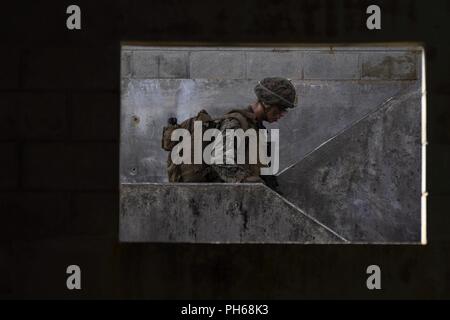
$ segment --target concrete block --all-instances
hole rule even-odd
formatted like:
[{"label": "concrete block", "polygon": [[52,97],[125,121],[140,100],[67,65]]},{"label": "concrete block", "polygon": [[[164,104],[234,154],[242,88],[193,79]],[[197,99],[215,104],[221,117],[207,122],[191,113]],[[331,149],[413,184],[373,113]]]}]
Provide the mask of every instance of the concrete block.
[{"label": "concrete block", "polygon": [[[448,111],[448,101],[450,101],[450,95],[433,94],[433,95],[427,94],[427,106],[428,112],[427,111],[428,123],[433,123],[427,127],[427,137],[428,141],[439,144],[446,144],[450,145],[450,114]],[[428,107],[432,105],[432,108]]]},{"label": "concrete block", "polygon": [[0,277],[0,298],[4,299],[7,298],[12,298],[12,287],[13,289],[12,278],[13,266],[11,262],[13,258],[12,246],[10,242],[5,242],[0,245],[0,274],[2,274],[2,277]]},{"label": "concrete block", "polygon": [[56,238],[64,236],[68,229],[70,229],[71,215],[70,207],[71,203],[71,198],[69,192],[23,192],[11,196],[15,209],[15,213],[12,217],[13,222],[11,226],[14,230],[10,238],[16,241],[31,240],[36,241],[36,240]]},{"label": "concrete block", "polygon": [[118,164],[116,160],[118,152],[117,147],[114,143],[105,142],[103,143],[73,143],[69,144],[57,143],[32,143],[25,145],[23,152],[23,184],[25,188],[37,189],[41,190],[57,188],[61,190],[111,190],[117,187],[117,180]]},{"label": "concrete block", "polygon": [[19,97],[20,132],[21,136],[28,140],[40,139],[53,140],[59,140],[64,139],[67,135],[68,128],[66,110],[66,94],[50,93],[24,93]]},{"label": "concrete block", "polygon": [[15,89],[19,87],[19,67],[20,63],[21,51],[17,48],[8,47],[0,49],[0,54],[1,68],[2,72],[0,74],[0,88],[4,90],[7,89]]},{"label": "concrete block", "polygon": [[132,78],[158,78],[158,54],[152,51],[134,51],[132,54]]},{"label": "concrete block", "polygon": [[303,65],[304,79],[336,80],[360,79],[359,62],[359,53],[344,53],[340,52],[336,53],[325,53],[305,52],[303,59]]},{"label": "concrete block", "polygon": [[14,138],[20,137],[29,140],[41,139],[54,140],[61,140],[67,136],[66,97],[64,94],[52,93],[23,93],[19,95],[15,94],[2,94],[0,97],[0,131],[3,139]]},{"label": "concrete block", "polygon": [[115,140],[118,138],[119,126],[119,105],[120,103],[118,94],[108,93],[80,93],[71,96],[69,105],[70,123],[71,130],[70,135],[74,140]]},{"label": "concrete block", "polygon": [[71,160],[71,166],[70,175],[71,179],[70,184],[63,188],[69,187],[76,190],[103,190],[107,191],[116,190],[118,183],[118,178],[117,173],[119,168],[118,163],[118,145],[114,142],[105,142],[103,143],[73,143],[71,146],[70,144],[66,154]]},{"label": "concrete block", "polygon": [[20,130],[19,131],[20,123],[19,106],[18,102],[19,98],[18,99],[19,95],[14,93],[2,93],[0,96],[0,134],[1,140],[14,140],[19,136]]},{"label": "concrete block", "polygon": [[448,209],[448,205],[450,198],[448,195],[442,196],[438,196],[430,193],[427,198],[427,234],[428,242],[434,244],[441,243],[450,244],[450,235],[448,231],[450,227],[450,215]]},{"label": "concrete block", "polygon": [[431,143],[427,145],[427,191],[431,194],[437,196],[450,195],[450,186],[447,180],[441,178],[449,176],[450,172],[450,146],[442,144],[435,144]]},{"label": "concrete block", "polygon": [[6,239],[15,241],[53,239],[57,238],[81,236],[108,236],[116,239],[119,213],[118,208],[118,193],[98,192],[93,193],[85,192],[50,192],[0,192],[0,211],[9,214],[4,217],[8,219],[7,227],[0,234],[0,239]]},{"label": "concrete block", "polygon": [[24,61],[23,82],[24,88],[29,89],[89,89],[114,90],[118,88],[119,84],[120,67],[118,62],[120,59],[120,54],[116,47],[107,47],[102,49],[84,48],[38,48],[32,49],[24,55]]},{"label": "concrete block", "polygon": [[16,189],[19,185],[19,147],[17,143],[13,142],[2,142],[0,145],[0,150],[2,150],[2,155],[0,158],[0,189],[5,190],[12,190]]},{"label": "concrete block", "polygon": [[23,170],[23,179],[22,183],[24,187],[33,189],[40,188],[70,188],[71,163],[68,155],[67,157],[67,149],[63,143],[31,143],[23,146]]},{"label": "concrete block", "polygon": [[121,196],[120,219],[120,240],[127,242],[214,242],[237,243],[249,242],[262,243],[290,242],[313,243],[341,243],[345,240],[307,216],[270,189],[260,184],[122,184],[120,191]]},{"label": "concrete block", "polygon": [[140,50],[136,51],[132,51],[132,77],[137,79],[142,78],[142,79],[149,78],[147,79],[158,78],[188,78],[188,53],[186,52],[158,51],[148,50]]},{"label": "concrete block", "polygon": [[189,67],[188,62],[188,53],[178,52],[161,52],[159,55],[159,78],[189,78],[188,71]]},{"label": "concrete block", "polygon": [[362,79],[380,79],[403,80],[413,80],[418,78],[418,66],[419,58],[418,60],[419,52],[379,52],[375,53],[361,53],[362,75]]},{"label": "concrete block", "polygon": [[1,224],[0,241],[2,243],[6,243],[16,238],[20,230],[17,225],[17,218],[20,214],[19,206],[20,202],[20,195],[24,192],[20,192],[17,190],[12,191],[10,190],[2,190],[0,193],[0,212],[4,213],[3,217],[5,221]]},{"label": "concrete block", "polygon": [[302,68],[303,70],[302,53],[299,51],[261,51],[251,52],[252,51],[246,53],[247,57],[247,79],[253,79],[260,80],[266,77],[280,76],[289,78],[290,79],[302,79]]},{"label": "concrete block", "polygon": [[119,197],[118,192],[96,192],[94,193],[84,192],[71,193],[71,213],[66,222],[64,230],[64,235],[79,236],[107,236],[117,240],[119,213],[119,209],[118,205]]},{"label": "concrete block", "polygon": [[421,144],[420,129],[421,125],[420,90],[417,89],[395,97],[378,110],[359,121],[284,172],[279,177],[281,191],[286,198],[349,240],[359,242],[410,242],[419,243],[421,238]]},{"label": "concrete block", "polygon": [[190,79],[242,79],[246,77],[246,64],[245,53],[241,52],[204,51],[192,51],[190,54]]}]

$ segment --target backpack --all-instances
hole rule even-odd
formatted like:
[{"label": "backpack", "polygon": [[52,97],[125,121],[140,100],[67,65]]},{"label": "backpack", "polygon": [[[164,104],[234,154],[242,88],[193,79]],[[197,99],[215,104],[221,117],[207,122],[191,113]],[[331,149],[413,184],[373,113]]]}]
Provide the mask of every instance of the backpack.
[{"label": "backpack", "polygon": [[[178,141],[171,141],[171,136],[173,131],[180,128],[188,130],[191,135],[191,146],[194,146],[194,121],[202,121],[202,132],[212,128],[219,128],[221,120],[228,118],[234,118],[238,120],[243,130],[247,130],[249,126],[245,111],[239,110],[233,110],[218,119],[213,119],[205,110],[201,110],[197,115],[178,124],[176,118],[168,118],[168,125],[163,128],[162,139],[161,145],[164,150],[169,151],[167,162],[167,170],[169,182],[216,182],[221,180],[208,164],[202,162],[202,164],[174,164],[171,159],[171,152],[174,146],[178,144]],[[203,142],[202,150],[211,142],[209,142]],[[191,159],[193,159],[193,147],[192,149]]]}]

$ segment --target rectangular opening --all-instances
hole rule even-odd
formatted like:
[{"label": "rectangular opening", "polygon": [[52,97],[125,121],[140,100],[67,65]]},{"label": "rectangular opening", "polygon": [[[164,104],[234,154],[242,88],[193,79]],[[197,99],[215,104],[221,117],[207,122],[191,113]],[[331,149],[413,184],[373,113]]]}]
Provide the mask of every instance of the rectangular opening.
[{"label": "rectangular opening", "polygon": [[[426,244],[426,122],[425,60],[423,48],[416,44],[375,44],[260,46],[170,46],[123,44],[121,51],[121,107],[120,186],[121,198],[120,241],[131,242],[259,243],[329,243]],[[258,129],[261,122],[269,132],[278,132],[278,141],[271,135],[272,143],[278,145],[277,157],[280,167],[269,178],[264,177],[263,182],[248,180],[245,184],[231,173],[242,168],[207,166],[201,168],[214,173],[203,182],[187,180],[169,182],[167,162],[171,152],[162,148],[163,128],[168,126],[168,118],[176,118],[179,124],[205,110],[221,131],[224,127],[219,119],[233,109],[246,110],[255,116]],[[279,98],[269,99],[274,93],[296,106],[288,109]],[[267,78],[286,79],[279,92],[276,81],[264,82]],[[290,83],[295,90],[296,104],[287,91]],[[262,116],[257,102],[268,98]],[[269,97],[258,95],[257,85],[265,84],[263,90]],[[190,177],[177,170],[177,177]]]}]

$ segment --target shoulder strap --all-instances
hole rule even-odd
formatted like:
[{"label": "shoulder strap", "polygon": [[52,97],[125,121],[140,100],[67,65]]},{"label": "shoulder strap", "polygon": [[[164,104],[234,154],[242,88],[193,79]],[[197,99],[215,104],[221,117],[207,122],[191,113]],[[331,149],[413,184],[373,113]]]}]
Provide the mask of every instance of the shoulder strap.
[{"label": "shoulder strap", "polygon": [[208,114],[206,110],[202,109],[197,115],[195,118],[195,120],[202,121],[204,122],[211,121],[213,120],[211,116]]},{"label": "shoulder strap", "polygon": [[237,112],[233,113],[229,113],[223,116],[221,119],[227,119],[232,118],[238,120],[241,128],[244,130],[246,130],[249,128],[249,124],[246,118],[241,114]]},{"label": "shoulder strap", "polygon": [[255,123],[256,119],[255,115],[251,112],[245,110],[239,109],[235,109],[230,111],[220,118],[222,119],[233,118],[238,120],[243,130],[247,130],[250,126],[250,123]]}]

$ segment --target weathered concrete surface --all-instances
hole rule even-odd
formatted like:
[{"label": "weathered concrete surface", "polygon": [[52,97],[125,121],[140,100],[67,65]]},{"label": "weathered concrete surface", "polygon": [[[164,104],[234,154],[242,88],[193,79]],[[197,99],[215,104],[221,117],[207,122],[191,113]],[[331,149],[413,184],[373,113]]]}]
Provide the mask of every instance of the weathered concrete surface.
[{"label": "weathered concrete surface", "polygon": [[255,82],[250,82],[246,80],[180,80],[176,79],[166,80],[140,80],[132,79],[122,81],[121,135],[120,168],[121,182],[131,183],[136,182],[167,182],[166,164],[167,154],[161,147],[161,136],[163,127],[167,122],[168,117],[175,116],[181,121],[195,115],[202,109],[207,109],[212,116],[220,116],[227,110],[240,106],[244,107],[253,100],[251,95]]},{"label": "weathered concrete surface", "polygon": [[[420,77],[420,59],[421,53],[419,47],[330,47],[326,46],[318,47],[281,47],[275,48],[265,47],[167,47],[123,46],[122,58],[128,55],[131,77],[154,79],[164,78],[219,79],[250,79],[257,80],[269,76],[283,76],[295,80],[341,80],[356,79],[415,80]],[[122,77],[126,77],[126,73],[122,73]]]},{"label": "weathered concrete surface", "polygon": [[358,52],[350,53],[349,52],[331,53],[319,53],[309,53],[304,55],[304,78],[307,79],[329,79],[327,80],[336,79],[342,80],[347,79],[361,79],[360,72],[359,56]]},{"label": "weathered concrete surface", "polygon": [[245,107],[256,99],[252,90],[259,79],[268,76],[284,76],[292,79],[299,93],[299,107],[277,123],[267,127],[280,129],[280,171],[296,162],[309,152],[350,124],[376,109],[383,101],[420,82],[420,52],[415,48],[397,48],[332,47],[300,48],[246,48],[140,47],[126,46],[122,53],[122,77],[120,179],[123,183],[156,182],[167,182],[166,167],[167,153],[160,148],[161,129],[172,115],[181,120],[194,116],[200,109],[206,109],[212,116],[218,116],[233,108]]},{"label": "weathered concrete surface", "polygon": [[396,53],[392,53],[388,55],[381,55],[374,53],[365,53],[361,55],[361,74],[363,79],[387,79],[400,80],[407,79],[411,80],[420,78],[420,63],[418,60],[421,56],[416,52],[400,52]]},{"label": "weathered concrete surface", "polygon": [[[352,81],[300,81],[295,83],[297,89],[300,95],[298,109],[292,111],[278,122],[267,126],[267,128],[279,128],[280,140],[280,171],[293,164],[320,145],[354,122],[380,107],[383,102],[404,91],[414,87],[418,83],[411,81],[378,81],[374,82]],[[417,108],[421,107],[419,102]]]},{"label": "weathered concrete surface", "polygon": [[295,80],[303,78],[303,52],[299,51],[283,51],[279,52],[269,51],[258,51],[254,52],[250,52],[246,53],[247,59],[247,68],[246,70],[248,79],[262,79],[266,77],[280,76],[289,78]]},{"label": "weathered concrete surface", "polygon": [[[279,198],[286,211],[300,213],[299,208],[353,241],[400,242],[420,241],[420,98],[407,97],[408,110],[402,102],[375,113],[383,103],[402,93],[418,91],[421,83],[421,52],[416,48],[348,47],[280,48],[124,47],[122,54],[120,181],[128,191],[127,183],[167,183],[166,166],[167,152],[161,149],[161,131],[168,117],[176,116],[181,122],[205,108],[213,116],[219,116],[231,108],[245,107],[255,100],[253,89],[258,80],[266,76],[283,76],[291,78],[299,93],[299,106],[279,122],[267,128],[280,128],[280,171],[290,168],[280,176],[281,188],[293,206]],[[148,238],[150,233],[168,237],[164,232],[174,218],[182,219],[182,211],[174,211],[174,217],[159,220],[161,228],[150,224],[142,209],[136,208],[138,216],[129,211],[120,227],[131,237],[127,241],[173,241]],[[223,229],[211,229],[221,236],[219,241],[252,242],[250,238],[239,238],[235,219]],[[183,229],[174,241],[193,241],[210,238],[209,227],[198,233],[199,223],[191,233]],[[228,203],[239,203],[243,196],[241,186],[227,191]],[[169,203],[181,202],[180,208],[190,208],[187,200],[177,193]],[[153,207],[148,204],[153,217],[160,209],[170,213],[169,204]],[[211,213],[223,212],[223,201],[208,207]],[[279,235],[269,234],[269,242],[292,241]],[[263,203],[271,210],[279,213],[270,199],[263,199]],[[157,195],[170,187],[154,184]],[[122,189],[122,202],[134,198]],[[262,221],[259,228],[282,230],[281,226],[268,227]],[[264,237],[255,233],[255,241],[265,242]],[[145,200],[154,195],[138,192]],[[246,185],[251,195],[255,186]],[[125,210],[131,210],[133,202]],[[323,144],[320,149],[307,155]]]},{"label": "weathered concrete surface", "polygon": [[245,78],[245,53],[238,51],[221,52],[216,50],[210,51],[193,51],[190,55],[190,77],[194,79],[240,79]]},{"label": "weathered concrete surface", "polygon": [[121,187],[120,241],[129,242],[214,242],[237,243],[243,242],[266,243],[289,242],[312,243],[341,243],[345,240],[309,217],[287,202],[280,196],[262,184],[124,184]]},{"label": "weathered concrete surface", "polygon": [[420,90],[418,88],[392,99],[381,108],[355,124],[281,174],[279,179],[284,196],[311,215],[351,241],[372,242],[421,242],[421,209],[420,205],[421,191],[421,183]]},{"label": "weathered concrete surface", "polygon": [[[122,81],[121,142],[121,182],[131,183],[136,182],[167,182],[166,166],[167,152],[161,148],[161,132],[169,117],[174,116],[181,120],[192,117],[202,109],[206,109],[212,116],[219,116],[230,109],[238,107],[244,108],[254,100],[253,88],[257,82],[253,80],[193,80],[189,79],[153,80],[149,79],[141,80],[132,79]],[[280,171],[296,162],[309,152],[350,124],[379,107],[385,100],[414,85],[412,81],[378,81],[368,82],[346,81],[293,81],[300,95],[299,106],[276,124],[266,126],[270,128],[280,128]]]}]

